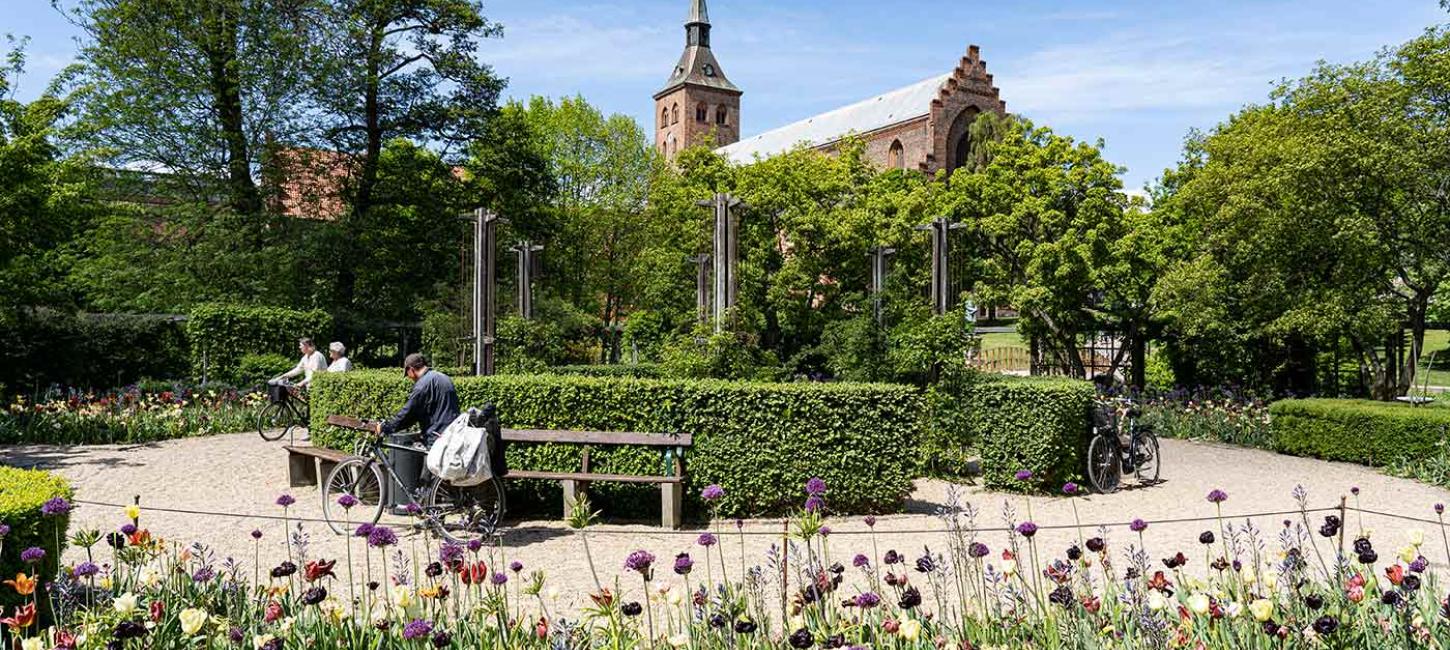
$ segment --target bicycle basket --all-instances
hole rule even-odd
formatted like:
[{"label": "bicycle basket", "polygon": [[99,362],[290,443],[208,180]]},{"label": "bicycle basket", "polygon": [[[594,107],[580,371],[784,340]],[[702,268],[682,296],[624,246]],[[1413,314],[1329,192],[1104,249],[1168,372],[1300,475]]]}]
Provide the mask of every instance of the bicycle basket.
[{"label": "bicycle basket", "polygon": [[267,396],[270,403],[282,403],[287,399],[288,387],[282,384],[267,384]]}]

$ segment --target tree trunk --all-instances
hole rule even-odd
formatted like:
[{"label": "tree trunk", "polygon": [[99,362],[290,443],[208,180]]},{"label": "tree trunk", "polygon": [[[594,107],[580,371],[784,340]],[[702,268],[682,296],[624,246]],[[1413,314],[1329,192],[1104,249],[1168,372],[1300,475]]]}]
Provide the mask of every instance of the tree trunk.
[{"label": "tree trunk", "polygon": [[208,42],[204,46],[207,58],[214,108],[226,150],[227,181],[230,207],[237,213],[250,215],[261,213],[261,196],[251,175],[251,162],[244,125],[244,113],[239,81],[236,77],[237,62],[238,19],[225,5],[217,4],[215,13],[209,16]]}]

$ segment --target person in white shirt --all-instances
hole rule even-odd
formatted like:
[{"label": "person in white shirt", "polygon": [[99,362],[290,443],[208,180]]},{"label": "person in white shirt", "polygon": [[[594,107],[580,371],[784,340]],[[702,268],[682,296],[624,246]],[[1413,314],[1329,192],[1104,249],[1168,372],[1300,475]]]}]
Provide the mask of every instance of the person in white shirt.
[{"label": "person in white shirt", "polygon": [[327,372],[347,372],[352,370],[353,366],[350,360],[346,356],[346,347],[340,342],[332,342],[329,346],[329,355],[332,361],[327,368]]},{"label": "person in white shirt", "polygon": [[315,345],[311,339],[304,337],[299,340],[299,347],[302,357],[295,367],[272,380],[290,379],[300,375],[304,377],[302,381],[297,383],[297,387],[305,387],[309,385],[314,373],[325,371],[327,367],[327,362],[321,352],[316,349]]}]

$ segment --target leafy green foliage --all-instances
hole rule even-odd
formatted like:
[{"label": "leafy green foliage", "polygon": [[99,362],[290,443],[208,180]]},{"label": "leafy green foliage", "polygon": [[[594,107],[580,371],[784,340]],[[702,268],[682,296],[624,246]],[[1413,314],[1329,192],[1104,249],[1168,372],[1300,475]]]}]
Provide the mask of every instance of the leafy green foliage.
[{"label": "leafy green foliage", "polygon": [[[46,471],[0,466],[0,521],[10,526],[11,530],[0,547],[0,575],[13,577],[18,573],[41,577],[56,575],[67,538],[70,515],[48,517],[41,514],[40,509],[45,502],[55,497],[72,498],[73,491],[68,481]],[[20,553],[31,546],[45,549],[45,557],[38,567],[32,567],[20,562]],[[22,598],[12,589],[0,590],[0,607],[8,608],[21,604]],[[43,585],[38,585],[36,593],[43,604],[48,600],[42,591]]]},{"label": "leafy green foliage", "polygon": [[1446,441],[1446,432],[1450,430],[1450,410],[1437,408],[1420,408],[1405,404],[1360,400],[1305,399],[1277,401],[1270,406],[1271,426],[1275,450],[1285,453],[1373,465],[1385,465],[1405,460],[1438,455]]},{"label": "leafy green foliage", "polygon": [[184,376],[190,367],[188,342],[181,324],[168,318],[117,314],[85,315],[45,308],[26,309],[23,318],[9,319],[0,318],[0,384],[17,394],[33,394],[55,384],[84,389],[98,389],[122,385],[146,378],[168,378]]},{"label": "leafy green foliage", "polygon": [[[455,378],[463,407],[496,403],[503,426],[514,427],[693,433],[694,445],[684,456],[690,495],[709,484],[721,484],[727,493],[720,510],[726,516],[741,516],[781,512],[800,505],[804,480],[819,475],[831,486],[830,507],[840,513],[883,512],[899,509],[917,473],[922,395],[912,387],[875,384],[792,384],[501,375]],[[410,385],[394,373],[359,372],[315,378],[312,406],[314,444],[350,450],[353,437],[323,424],[329,413],[375,418],[390,416],[404,402]],[[582,446],[510,444],[507,454],[511,468],[577,472]],[[665,462],[657,450],[630,448],[594,448],[590,453],[592,471],[661,474]],[[599,498],[657,503],[657,490],[601,482],[590,487]],[[510,498],[557,508],[558,484],[531,485],[515,481]]]},{"label": "leafy green foliage", "polygon": [[664,371],[660,365],[652,363],[642,363],[638,364],[588,365],[576,365],[552,366],[547,369],[548,374],[575,376],[656,379],[664,377]]},{"label": "leafy green foliage", "polygon": [[191,343],[192,371],[199,376],[226,380],[236,378],[243,357],[249,354],[280,354],[284,351],[295,350],[299,337],[311,337],[321,349],[333,329],[333,319],[321,310],[301,311],[275,307],[259,307],[213,304],[204,304],[193,309],[187,321],[187,336]]}]

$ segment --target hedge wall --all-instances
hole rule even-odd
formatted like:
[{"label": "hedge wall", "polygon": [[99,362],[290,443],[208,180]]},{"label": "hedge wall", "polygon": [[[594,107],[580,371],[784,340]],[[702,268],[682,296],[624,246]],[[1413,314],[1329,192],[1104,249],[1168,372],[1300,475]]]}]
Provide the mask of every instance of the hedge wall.
[{"label": "hedge wall", "polygon": [[[61,552],[65,545],[70,515],[46,516],[41,514],[41,507],[46,501],[55,497],[71,498],[73,491],[65,479],[43,471],[0,466],[0,522],[12,527],[9,534],[0,540],[0,576],[12,578],[18,573],[51,577],[57,574]],[[45,557],[37,571],[20,560],[21,553],[32,546],[45,549]],[[0,590],[0,606],[8,612],[22,599],[8,586]],[[42,594],[37,600],[44,604],[48,599]]]},{"label": "hedge wall", "polygon": [[[1081,479],[1094,391],[1089,382],[1059,378],[1015,377],[974,373],[943,381],[927,390],[929,421],[923,436],[923,456],[930,470],[951,474],[965,474],[966,454],[971,449],[979,453],[985,486],[996,489],[1055,492],[1067,481]],[[1033,479],[1025,483],[1014,477],[1022,469],[1033,471]]]},{"label": "hedge wall", "polygon": [[[803,503],[803,483],[812,476],[821,476],[830,487],[829,506],[837,512],[884,512],[898,509],[910,491],[918,469],[917,438],[920,426],[921,394],[913,387],[875,384],[775,384],[717,381],[627,379],[534,375],[455,378],[464,408],[494,402],[506,427],[519,427],[693,433],[694,447],[686,453],[687,494],[694,495],[704,486],[716,482],[726,489],[721,512],[731,517],[780,512]],[[356,372],[315,378],[312,398],[313,442],[321,446],[351,449],[351,433],[323,425],[328,414],[340,413],[372,419],[389,415],[403,404],[411,384],[394,372]],[[508,454],[509,467],[576,472],[582,447],[566,445],[511,445]],[[637,448],[591,449],[591,462],[596,471],[659,474],[663,469],[659,452]],[[658,489],[600,483],[591,490],[614,507],[633,500],[646,513],[658,507]],[[532,503],[559,510],[557,483],[518,482],[510,496],[511,511]],[[696,503],[689,512],[702,512]]]},{"label": "hedge wall", "polygon": [[81,314],[50,309],[34,309],[0,318],[0,395],[7,392],[30,395],[53,384],[85,389],[120,386],[146,378],[171,378],[185,375],[188,368],[188,347],[182,323],[165,316],[118,314]]},{"label": "hedge wall", "polygon": [[197,377],[236,383],[242,358],[249,354],[281,354],[296,357],[296,341],[303,336],[312,337],[320,349],[325,349],[334,327],[332,316],[320,310],[303,311],[274,307],[256,307],[216,304],[202,304],[193,309],[188,318],[186,332],[191,342],[192,370]]},{"label": "hedge wall", "polygon": [[1439,446],[1450,432],[1450,409],[1414,406],[1401,403],[1336,399],[1279,400],[1270,406],[1271,430],[1274,448],[1285,453],[1381,466],[1402,459],[1431,457],[1439,452]]},{"label": "hedge wall", "polygon": [[655,379],[664,377],[664,372],[659,364],[651,363],[642,363],[638,364],[614,364],[574,365],[552,366],[546,370],[550,374],[576,376],[630,378],[644,378]]}]

